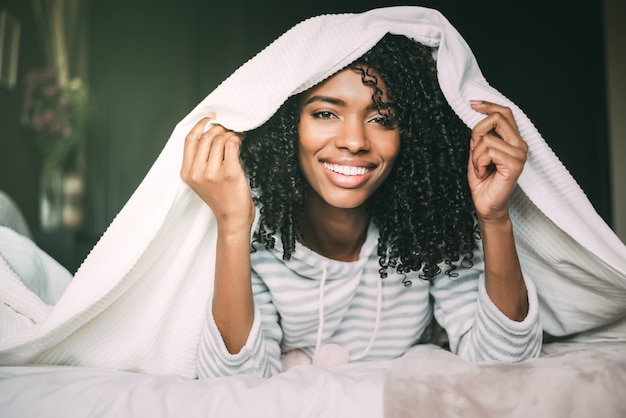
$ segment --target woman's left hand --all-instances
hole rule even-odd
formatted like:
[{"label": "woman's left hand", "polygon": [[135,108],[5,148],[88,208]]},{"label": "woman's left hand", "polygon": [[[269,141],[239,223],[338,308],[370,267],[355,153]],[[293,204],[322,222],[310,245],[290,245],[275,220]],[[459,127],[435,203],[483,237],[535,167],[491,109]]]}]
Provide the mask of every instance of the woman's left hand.
[{"label": "woman's left hand", "polygon": [[484,101],[470,101],[473,109],[488,116],[474,126],[470,146],[470,155],[468,165],[468,180],[478,218],[482,222],[501,222],[509,219],[509,199],[526,162],[528,147],[520,134],[512,112],[510,108]]}]

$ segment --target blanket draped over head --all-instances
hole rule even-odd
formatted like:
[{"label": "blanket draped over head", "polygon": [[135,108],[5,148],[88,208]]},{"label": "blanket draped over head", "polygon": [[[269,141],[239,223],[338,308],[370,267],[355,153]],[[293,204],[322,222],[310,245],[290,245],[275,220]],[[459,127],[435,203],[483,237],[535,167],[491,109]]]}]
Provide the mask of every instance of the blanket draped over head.
[{"label": "blanket draped over head", "polygon": [[[550,335],[563,336],[583,333],[587,338],[626,338],[626,248],[596,213],[588,199],[521,110],[486,82],[467,43],[438,11],[417,7],[394,7],[373,10],[362,14],[321,15],[298,24],[233,73],[179,123],[150,171],[83,263],[58,301],[43,299],[20,281],[19,269],[0,259],[0,365],[36,363],[80,365],[196,377],[196,355],[200,333],[212,295],[217,228],[211,210],[179,179],[184,138],[198,120],[215,111],[218,123],[235,131],[247,131],[264,123],[289,96],[310,88],[361,56],[388,32],[405,35],[434,49],[440,86],[451,107],[470,128],[485,116],[470,109],[470,99],[482,99],[511,107],[522,135],[529,145],[528,160],[512,199],[511,215],[514,223],[516,241],[524,274],[534,280],[540,297],[540,316],[544,328]],[[48,286],[55,286],[55,274],[47,274]]]}]

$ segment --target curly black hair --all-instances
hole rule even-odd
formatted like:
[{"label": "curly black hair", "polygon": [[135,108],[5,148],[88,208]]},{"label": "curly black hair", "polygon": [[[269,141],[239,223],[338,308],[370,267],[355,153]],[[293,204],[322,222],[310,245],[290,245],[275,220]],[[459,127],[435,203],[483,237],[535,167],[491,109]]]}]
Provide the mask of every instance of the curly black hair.
[{"label": "curly black hair", "polygon": [[[458,263],[466,267],[471,266],[477,231],[474,208],[467,180],[470,130],[452,110],[440,90],[432,49],[404,36],[387,34],[374,47],[348,67],[360,72],[364,83],[372,87],[372,100],[382,113],[391,111],[400,131],[400,150],[389,177],[368,200],[367,207],[372,220],[379,230],[378,250],[381,277],[385,278],[389,267],[406,277],[407,272],[418,271],[422,279],[433,280],[441,271],[439,264],[447,264],[446,274],[453,276]],[[259,243],[267,249],[273,248],[276,232],[280,233],[284,251],[283,258],[289,260],[299,236],[307,194],[307,183],[298,164],[298,127],[300,111],[300,94],[289,98],[265,124],[247,133],[242,145],[241,156],[251,187],[255,192],[255,202],[260,208],[259,226],[254,236],[253,249]],[[378,79],[370,69],[375,69],[384,82],[390,103],[384,103]],[[405,286],[412,283],[405,279]]]}]

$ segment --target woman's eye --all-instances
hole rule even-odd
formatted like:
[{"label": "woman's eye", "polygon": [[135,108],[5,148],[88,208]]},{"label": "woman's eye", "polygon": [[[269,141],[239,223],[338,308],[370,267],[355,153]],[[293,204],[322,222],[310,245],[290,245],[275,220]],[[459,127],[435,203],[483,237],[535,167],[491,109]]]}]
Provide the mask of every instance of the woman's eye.
[{"label": "woman's eye", "polygon": [[397,125],[397,123],[395,120],[388,117],[382,116],[378,116],[369,120],[373,123],[375,123],[379,124],[387,129],[395,129]]},{"label": "woman's eye", "polygon": [[334,115],[332,112],[328,111],[318,111],[318,112],[311,113],[313,117],[319,119],[330,119],[334,117]]}]

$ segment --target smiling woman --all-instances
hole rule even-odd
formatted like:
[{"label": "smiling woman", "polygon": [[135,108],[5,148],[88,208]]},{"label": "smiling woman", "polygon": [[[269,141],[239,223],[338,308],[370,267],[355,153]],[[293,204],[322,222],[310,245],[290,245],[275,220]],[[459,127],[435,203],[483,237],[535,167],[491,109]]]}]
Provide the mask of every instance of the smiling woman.
[{"label": "smiling woman", "polygon": [[298,130],[299,136],[299,164],[308,183],[310,192],[316,194],[331,207],[342,208],[361,208],[362,216],[368,217],[363,205],[389,175],[398,152],[400,137],[398,127],[390,127],[387,116],[383,116],[372,101],[372,89],[362,82],[360,73],[347,68],[321,84],[304,95]]},{"label": "smiling woman", "polygon": [[[480,416],[500,416],[528,405],[525,416],[553,416],[575,410],[582,416],[597,415],[599,403],[619,405],[612,416],[624,416],[620,381],[598,386],[605,370],[623,370],[623,362],[602,362],[593,346],[585,356],[559,356],[561,371],[571,372],[571,358],[585,370],[554,376],[553,363],[532,358],[541,349],[541,330],[565,340],[626,338],[626,249],[595,212],[583,193],[522,110],[485,80],[468,45],[440,12],[417,7],[392,7],[357,14],[323,15],[303,21],[239,68],[179,122],[151,170],[74,276],[52,274],[41,282],[57,284],[60,291],[51,298],[31,285],[33,257],[3,258],[0,275],[0,416],[24,415],[24,411],[65,411],[68,405],[107,416],[154,415],[191,416],[381,416],[381,403],[404,417],[412,413],[460,416],[476,405]],[[371,194],[368,189],[387,151],[386,134],[398,151],[387,176]],[[428,341],[433,317],[447,331],[450,353],[419,344]],[[553,409],[555,393],[563,394],[563,381],[586,384],[595,372],[594,383],[566,393],[576,401]],[[370,170],[371,178],[348,189],[328,178],[360,173]],[[356,204],[345,207],[325,196],[340,190]],[[7,229],[0,241],[13,248],[20,235]],[[316,144],[306,149],[305,124],[324,127],[308,131]],[[329,370],[319,367],[289,367],[299,363],[330,365],[348,361]],[[535,379],[523,380],[532,369],[545,371]],[[611,351],[622,361],[623,344]],[[366,167],[347,166],[350,161],[368,162]],[[619,400],[606,403],[613,387]],[[212,61],[219,61],[219,51],[210,49]],[[520,365],[495,364],[523,359]],[[497,380],[484,374],[499,370]],[[311,175],[303,169],[305,162],[312,165]],[[595,365],[584,368],[583,357]],[[168,415],[170,404],[179,410]]]},{"label": "smiling woman", "polygon": [[[246,374],[273,376],[298,360],[320,365],[354,360],[387,362],[404,355],[413,344],[428,341],[432,317],[447,331],[450,349],[461,359],[515,361],[532,357],[540,350],[542,325],[550,335],[609,337],[611,330],[623,337],[625,328],[597,329],[625,317],[625,249],[593,210],[579,188],[519,107],[486,83],[467,44],[439,12],[416,7],[375,9],[362,14],[323,15],[301,23],[238,69],[179,123],[153,168],[74,276],[61,297],[45,303],[38,291],[24,288],[25,271],[0,262],[0,336],[0,365],[44,364],[86,366],[159,374],[178,374],[189,378]],[[380,137],[392,134],[397,154],[386,178],[371,194],[368,189],[387,149]],[[346,188],[328,178],[366,169],[373,173],[367,181]],[[310,130],[310,140],[323,140],[308,153],[304,129],[308,122],[338,128],[336,134],[321,136],[325,128]],[[358,197],[349,207],[328,201],[327,191]],[[284,374],[293,377],[320,369],[302,366]],[[254,376],[228,380],[255,387]],[[346,166],[349,161],[373,163],[365,167]],[[300,155],[313,167],[307,175]],[[517,253],[521,259],[525,277],[520,277]],[[341,395],[346,405],[360,402]],[[333,395],[345,393],[334,385]],[[324,190],[316,192],[316,180]]]},{"label": "smiling woman", "polygon": [[[521,275],[507,203],[526,158],[527,149],[510,109],[480,100],[472,101],[473,109],[488,116],[471,132],[449,107],[439,87],[431,49],[406,37],[387,35],[356,61],[311,88],[288,99],[266,123],[252,131],[237,134],[218,125],[206,129],[208,119],[200,120],[187,137],[181,176],[217,215],[218,229],[214,295],[202,338],[199,362],[200,376],[251,373],[268,377],[297,363],[334,364],[356,359],[393,359],[422,339],[433,314],[447,330],[452,350],[467,359],[517,361],[537,355],[542,342],[533,283]],[[253,230],[252,204],[260,210],[258,228]],[[479,229],[483,237],[484,253],[474,240]],[[485,260],[485,273],[472,266]],[[249,253],[251,231],[254,251]],[[245,186],[246,178],[255,193]]]}]

